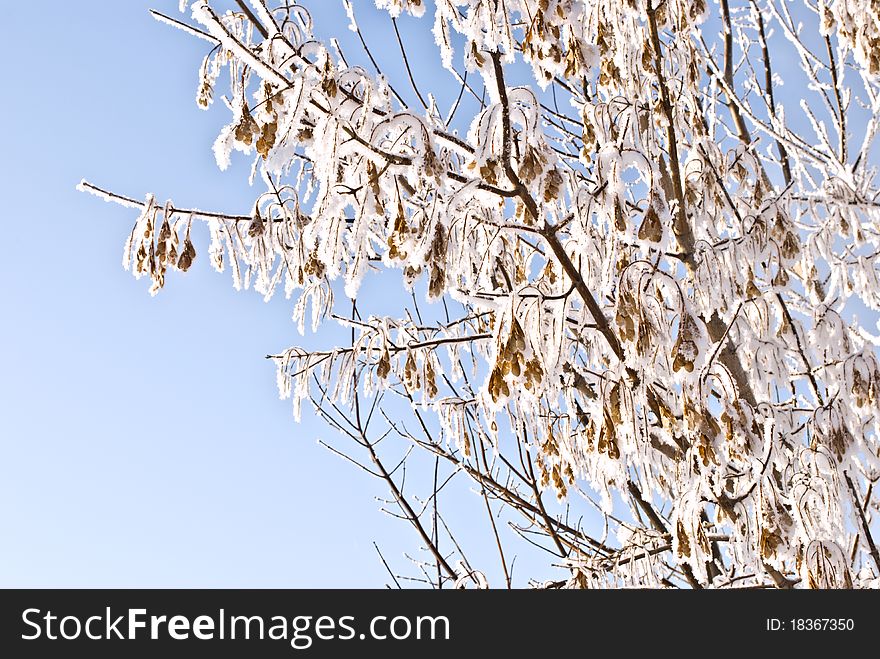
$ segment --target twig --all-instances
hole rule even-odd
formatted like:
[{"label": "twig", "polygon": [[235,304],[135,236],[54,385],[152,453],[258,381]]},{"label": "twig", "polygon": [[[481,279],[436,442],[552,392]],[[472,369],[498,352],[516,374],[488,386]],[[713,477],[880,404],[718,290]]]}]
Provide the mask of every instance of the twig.
[{"label": "twig", "polygon": [[[671,535],[666,525],[653,508],[644,498],[639,488],[632,480],[628,480],[627,485],[628,490],[643,511],[648,517],[655,529],[667,535]],[[693,573],[691,566],[683,561],[680,565],[689,584],[695,589],[703,589],[702,584],[698,581]]]},{"label": "twig", "polygon": [[397,578],[394,574],[390,568],[381,551],[375,541],[373,541],[373,545],[377,552],[387,572],[394,582],[398,589],[402,589],[402,588]]},{"label": "twig", "polygon": [[403,41],[399,31],[396,18],[395,19],[392,15],[391,20],[400,49],[402,57],[409,80],[413,90],[424,108],[428,110],[428,104],[424,99],[416,84]]},{"label": "twig", "polygon": [[865,517],[858,493],[849,473],[844,472],[845,477],[852,499],[852,504],[858,514],[864,536],[872,557],[879,572],[880,570],[880,552],[879,554],[871,532],[870,527]]}]

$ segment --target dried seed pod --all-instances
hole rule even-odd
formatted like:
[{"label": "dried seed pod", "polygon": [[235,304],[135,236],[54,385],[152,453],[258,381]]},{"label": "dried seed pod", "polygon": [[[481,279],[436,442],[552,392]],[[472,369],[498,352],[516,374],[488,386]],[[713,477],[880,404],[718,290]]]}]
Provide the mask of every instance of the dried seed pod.
[{"label": "dried seed pod", "polygon": [[609,412],[606,407],[604,418],[597,445],[597,450],[601,453],[606,453],[610,459],[619,459],[620,453],[617,443],[615,428]]},{"label": "dried seed pod", "polygon": [[248,227],[247,235],[253,238],[261,236],[265,231],[265,223],[258,210],[256,210],[253,218]]},{"label": "dried seed pod", "polygon": [[772,486],[762,487],[762,493],[760,499],[760,520],[761,528],[759,542],[759,551],[763,559],[770,560],[776,558],[778,549],[787,545],[791,528],[793,527],[793,521],[790,514],[780,502]]},{"label": "dried seed pod", "polygon": [[804,550],[801,565],[804,580],[810,589],[849,589],[853,587],[852,577],[849,570],[847,558],[842,550],[835,542],[828,540],[813,540]]},{"label": "dried seed pod", "polygon": [[402,203],[398,197],[397,212],[394,219],[392,229],[387,239],[388,251],[388,257],[392,259],[406,260],[407,256],[407,252],[401,249],[403,243],[406,239],[408,232],[408,228]]},{"label": "dried seed pod", "polygon": [[425,392],[428,397],[432,398],[436,396],[438,392],[438,388],[436,384],[436,375],[432,359],[428,355],[425,360],[425,371],[424,375],[425,379]]},{"label": "dried seed pod", "polygon": [[260,130],[259,137],[256,144],[257,151],[262,157],[265,160],[276,141],[278,124],[277,119],[272,121],[265,123]]},{"label": "dried seed pod", "polygon": [[614,208],[614,216],[615,228],[621,232],[625,232],[627,227],[626,216],[620,203],[617,199],[615,199]]},{"label": "dried seed pod", "polygon": [[404,367],[404,384],[409,392],[411,393],[420,389],[421,387],[421,380],[416,363],[414,355],[412,351],[408,351]]},{"label": "dried seed pod", "polygon": [[317,257],[317,250],[310,253],[304,266],[303,269],[306,274],[319,278],[323,277],[325,270],[325,266],[321,260]]},{"label": "dried seed pod", "polygon": [[381,379],[386,379],[390,372],[391,368],[390,354],[387,350],[383,350],[382,354],[377,366],[377,374]]},{"label": "dried seed pod", "polygon": [[556,168],[554,168],[549,170],[545,176],[544,183],[544,201],[549,203],[555,200],[559,197],[564,180],[562,176]]},{"label": "dried seed pod", "polygon": [[196,255],[196,251],[193,244],[188,237],[185,240],[183,249],[177,262],[177,269],[184,272],[188,271],[195,259]]},{"label": "dried seed pod", "polygon": [[694,371],[694,365],[699,353],[697,345],[697,341],[699,337],[699,330],[693,317],[685,312],[680,320],[678,337],[674,345],[672,353],[673,359],[673,370],[677,372],[683,368],[688,372]]},{"label": "dried seed pod", "polygon": [[838,462],[842,462],[846,453],[855,442],[854,438],[845,421],[839,407],[839,401],[833,401],[824,407],[820,407],[815,411],[809,424],[812,437],[812,448],[822,446],[830,450],[833,455],[837,458]]},{"label": "dried seed pod", "polygon": [[260,133],[260,129],[257,123],[252,116],[245,100],[243,101],[241,119],[234,129],[234,136],[237,141],[248,145],[252,144],[254,140]]},{"label": "dried seed pod", "polygon": [[638,239],[654,242],[661,242],[663,235],[663,228],[659,216],[653,206],[649,205],[638,232]]}]

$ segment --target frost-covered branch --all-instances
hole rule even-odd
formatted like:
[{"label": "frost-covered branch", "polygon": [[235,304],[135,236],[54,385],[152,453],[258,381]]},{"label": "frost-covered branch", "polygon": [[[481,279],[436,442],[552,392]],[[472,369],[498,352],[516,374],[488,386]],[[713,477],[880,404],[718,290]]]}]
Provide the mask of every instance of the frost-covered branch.
[{"label": "frost-covered branch", "polygon": [[[411,556],[410,577],[379,555],[396,586],[409,579],[435,586],[516,586],[520,551],[547,567],[525,578],[545,587],[827,588],[880,586],[876,483],[880,478],[880,205],[875,142],[880,104],[880,13],[856,0],[824,0],[818,4],[769,0],[505,0],[375,0],[394,49],[380,53],[361,12],[346,4],[362,60],[316,37],[307,7],[259,0],[197,1],[189,20],[155,17],[211,44],[200,69],[196,101],[205,109],[221,94],[230,117],[212,147],[219,167],[248,158],[257,192],[249,215],[230,215],[135,199],[83,182],[80,188],[131,209],[137,218],[125,246],[124,265],[159,291],[173,271],[187,271],[197,257],[191,225],[204,220],[210,233],[209,263],[267,298],[283,288],[300,332],[315,332],[318,342],[272,354],[280,395],[291,400],[297,419],[308,405],[347,443],[327,445],[385,484],[391,494],[383,509],[411,524],[424,554]],[[431,38],[448,81],[429,75],[407,45]],[[483,542],[493,565],[475,565],[461,548]],[[469,486],[474,506],[452,505]],[[453,528],[480,529],[465,540]],[[414,107],[396,89],[412,88]]]}]

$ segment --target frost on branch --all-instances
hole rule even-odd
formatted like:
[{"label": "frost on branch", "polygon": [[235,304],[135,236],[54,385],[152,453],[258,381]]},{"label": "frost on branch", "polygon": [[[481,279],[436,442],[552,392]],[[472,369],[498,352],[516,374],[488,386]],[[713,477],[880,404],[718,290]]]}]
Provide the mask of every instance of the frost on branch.
[{"label": "frost on branch", "polygon": [[[259,192],[249,214],[238,216],[134,200],[83,184],[83,188],[138,210],[123,262],[137,276],[150,275],[154,294],[174,268],[185,272],[202,252],[214,267],[268,299],[280,286],[293,302],[294,322],[328,343],[320,349],[293,347],[274,356],[280,395],[291,399],[297,419],[306,404],[364,453],[364,468],[386,481],[395,506],[415,526],[426,553],[419,562],[434,584],[493,586],[509,578],[510,552],[501,551],[497,568],[470,565],[441,513],[429,520],[443,487],[437,477],[421,492],[382,460],[415,467],[418,454],[453,479],[469,479],[499,538],[537,542],[556,555],[534,583],[570,587],[878,587],[880,560],[876,546],[880,468],[880,336],[880,207],[874,139],[880,126],[877,12],[870,3],[830,0],[812,7],[778,0],[735,2],[616,0],[377,0],[375,6],[423,39],[431,31],[448,83],[421,76],[411,57],[398,78],[374,69],[382,63],[316,39],[307,9],[255,0],[229,8],[201,0],[190,4],[195,34],[214,43],[199,67],[197,102],[203,108],[225,105],[230,119],[212,146],[219,167],[246,158]],[[775,66],[780,59],[801,64],[801,77],[786,76],[799,101],[782,92]],[[351,30],[370,47],[362,4],[346,4]],[[211,244],[197,248],[190,237],[193,222],[207,222]],[[582,510],[596,516],[595,527],[576,521]],[[552,564],[564,566],[560,579],[546,581]],[[410,107],[406,85],[423,102]]]}]

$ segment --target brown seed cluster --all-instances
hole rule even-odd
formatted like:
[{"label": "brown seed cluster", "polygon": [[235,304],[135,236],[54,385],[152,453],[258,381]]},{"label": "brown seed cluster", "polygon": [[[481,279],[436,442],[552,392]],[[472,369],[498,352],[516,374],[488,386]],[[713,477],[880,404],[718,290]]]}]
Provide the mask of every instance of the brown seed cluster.
[{"label": "brown seed cluster", "polygon": [[213,58],[209,55],[204,58],[200,71],[197,95],[197,105],[203,109],[207,109],[213,101],[214,86],[219,70],[219,63],[223,61],[225,51],[220,50]]},{"label": "brown seed cluster", "polygon": [[773,559],[777,554],[777,549],[787,545],[790,532],[793,526],[793,521],[789,512],[774,493],[771,498],[763,489],[760,501],[760,510],[761,530],[759,542],[759,548],[761,556],[766,559]]},{"label": "brown seed cluster", "polygon": [[860,16],[846,16],[847,20],[837,21],[833,12],[841,12],[841,16],[850,12],[849,4],[844,2],[830,3],[820,3],[822,24],[822,29],[827,33],[831,33],[836,25],[838,35],[849,42],[853,49],[857,59],[863,60],[871,75],[880,75],[880,2],[872,0],[864,3],[864,14]]},{"label": "brown seed cluster", "polygon": [[750,443],[755,431],[753,420],[750,427],[749,417],[745,413],[744,406],[748,407],[747,403],[737,398],[730,407],[720,414],[720,426],[721,434],[726,441],[727,456],[733,460],[745,460],[751,452]]},{"label": "brown seed cluster", "polygon": [[438,388],[436,384],[436,374],[432,359],[428,356],[425,361],[425,368],[424,372],[425,380],[425,393],[428,398],[434,398],[438,392]]},{"label": "brown seed cluster", "polygon": [[643,312],[640,305],[629,288],[622,288],[618,296],[615,318],[621,340],[628,342],[636,340],[636,350],[638,355],[643,356],[649,352],[654,344],[656,329],[653,324]]},{"label": "brown seed cluster", "polygon": [[407,357],[404,366],[404,374],[403,381],[406,388],[411,394],[421,388],[421,379],[414,355],[412,351],[407,351]]},{"label": "brown seed cluster", "polygon": [[636,335],[636,325],[639,315],[639,311],[634,297],[628,288],[623,288],[618,296],[615,320],[619,330],[620,338],[626,341],[633,341]]},{"label": "brown seed cluster", "polygon": [[613,46],[614,36],[614,29],[607,24],[604,20],[600,19],[598,23],[597,34],[596,38],[601,60],[599,77],[598,81],[601,86],[608,87],[615,85],[618,87],[624,85],[621,77],[621,72],[614,60],[614,50]]},{"label": "brown seed cluster", "polygon": [[391,360],[389,352],[387,350],[383,350],[379,361],[377,365],[377,374],[380,378],[385,379],[388,377],[391,369]]},{"label": "brown seed cluster", "polygon": [[[435,397],[439,391],[436,382],[436,370],[430,355],[425,355],[423,371],[419,369],[413,350],[408,350],[404,365],[403,382],[407,390],[411,394],[423,388],[425,396],[429,398]],[[390,357],[385,352],[380,359],[377,374],[384,378],[390,373]]]},{"label": "brown seed cluster", "polygon": [[262,217],[258,210],[256,210],[253,218],[249,224],[247,233],[249,237],[254,238],[261,236],[265,233],[266,222]]},{"label": "brown seed cluster", "polygon": [[177,268],[182,271],[186,272],[191,266],[196,256],[196,250],[188,235],[187,236],[184,242],[184,247],[181,252],[180,257],[177,263]]},{"label": "brown seed cluster", "polygon": [[[501,172],[501,167],[497,158],[488,158],[485,163],[479,166],[479,175],[482,180],[491,185],[496,185],[499,180],[499,175]],[[473,171],[478,168],[476,161],[472,161],[466,166],[468,170]]]},{"label": "brown seed cluster", "polygon": [[698,470],[700,463],[703,467],[718,466],[720,462],[716,453],[715,442],[721,433],[721,427],[711,412],[702,405],[696,405],[688,395],[684,393],[683,398],[684,417],[695,448],[694,457],[694,467]]},{"label": "brown seed cluster", "polygon": [[241,118],[234,128],[234,137],[236,141],[249,145],[253,143],[254,139],[258,137],[261,131],[259,126],[251,114],[247,103],[244,99],[242,103]]},{"label": "brown seed cluster", "polygon": [[305,274],[319,279],[324,276],[325,269],[325,265],[318,256],[316,248],[309,255],[302,269]]},{"label": "brown seed cluster", "polygon": [[156,244],[156,257],[159,268],[163,274],[169,264],[176,265],[178,257],[177,246],[179,240],[176,232],[172,232],[167,216],[163,215],[163,219],[158,234]]},{"label": "brown seed cluster", "polygon": [[567,487],[574,484],[575,480],[574,472],[570,464],[561,457],[556,439],[553,432],[552,427],[548,427],[545,440],[539,444],[539,451],[536,456],[536,462],[539,473],[539,486],[542,490],[552,484],[559,500],[564,500],[567,495]]},{"label": "brown seed cluster", "polygon": [[710,554],[711,550],[711,546],[703,524],[699,522],[693,525],[692,533],[689,533],[686,525],[682,519],[678,519],[676,525],[676,534],[677,554],[679,558],[691,558],[696,547],[706,555]]},{"label": "brown seed cluster", "polygon": [[558,169],[552,168],[545,174],[543,197],[545,202],[552,202],[559,199],[562,191],[564,180]]},{"label": "brown seed cluster", "polygon": [[678,549],[678,553],[679,557],[689,558],[691,555],[690,541],[684,525],[682,521],[678,520],[676,527],[676,534]]},{"label": "brown seed cluster", "polygon": [[397,210],[394,220],[392,230],[387,238],[388,252],[388,258],[396,260],[405,260],[407,257],[407,253],[403,248],[403,244],[407,239],[409,232],[409,228],[407,224],[402,202],[398,199]]},{"label": "brown seed cluster", "polygon": [[518,174],[522,181],[526,183],[530,183],[539,177],[544,171],[547,161],[545,156],[537,149],[531,145],[527,145],[523,151],[523,154],[519,162]]},{"label": "brown seed cluster", "polygon": [[525,335],[517,319],[513,319],[507,340],[499,349],[495,364],[489,379],[488,390],[494,402],[510,396],[510,385],[505,377],[510,376],[515,379],[521,378],[526,389],[534,391],[543,378],[543,370],[537,357],[527,360]]},{"label": "brown seed cluster", "polygon": [[152,291],[156,292],[164,286],[165,276],[169,266],[185,272],[191,267],[196,255],[196,251],[190,239],[190,228],[188,223],[184,239],[183,249],[178,251],[180,240],[176,230],[171,224],[169,211],[162,212],[162,220],[157,235],[154,229],[157,213],[150,213],[139,236],[134,237],[137,241],[134,259],[134,273],[137,277],[148,273],[153,283]]},{"label": "brown seed cluster", "polygon": [[663,228],[658,214],[652,203],[645,213],[638,232],[638,239],[653,242],[661,242],[663,235]]},{"label": "brown seed cluster", "polygon": [[833,402],[816,410],[810,423],[812,437],[811,448],[815,449],[821,446],[829,450],[837,459],[841,463],[846,453],[855,441],[855,439],[846,424],[840,411],[837,406],[840,402]]},{"label": "brown seed cluster", "polygon": [[849,376],[848,380],[851,384],[851,393],[855,400],[855,404],[859,407],[877,407],[880,403],[880,366],[873,354],[867,352],[851,356],[845,364],[845,371]]},{"label": "brown seed cluster", "polygon": [[542,73],[545,80],[550,81],[554,77],[550,70],[558,70],[560,64],[564,63],[564,77],[577,77],[588,74],[587,62],[584,54],[587,49],[584,41],[574,34],[572,30],[562,29],[568,19],[563,2],[557,2],[553,11],[550,11],[550,0],[540,0],[530,20],[521,45],[524,58],[533,63],[543,64],[546,68]]},{"label": "brown seed cluster", "polygon": [[596,446],[599,453],[605,453],[610,459],[620,459],[620,452],[617,434],[618,427],[622,425],[624,420],[624,411],[623,386],[619,380],[611,386],[606,397],[603,413],[603,421]]},{"label": "brown seed cluster", "polygon": [[437,154],[429,144],[425,144],[425,150],[423,158],[426,177],[434,179],[438,183],[442,175],[444,175],[446,170]]},{"label": "brown seed cluster", "polygon": [[332,63],[328,57],[324,62],[322,75],[321,88],[328,97],[333,98],[338,94],[339,89],[335,74],[335,70]]},{"label": "brown seed cluster", "polygon": [[775,221],[770,229],[770,235],[779,247],[783,259],[788,262],[796,259],[801,251],[801,245],[796,233],[796,229],[791,221],[782,212],[778,212]]},{"label": "brown seed cluster", "polygon": [[283,105],[283,98],[275,93],[271,84],[264,82],[263,91],[262,114],[267,118],[261,125],[253,116],[246,100],[242,100],[241,118],[234,128],[234,139],[242,144],[253,145],[255,141],[256,150],[265,160],[276,142],[278,125],[278,106]]},{"label": "brown seed cluster", "polygon": [[610,415],[606,414],[604,420],[599,436],[597,444],[597,449],[599,453],[604,453],[611,459],[619,459],[620,455],[619,447],[616,435],[616,429]]},{"label": "brown seed cluster", "polygon": [[442,223],[436,222],[434,237],[428,256],[431,267],[430,278],[428,292],[429,298],[437,298],[442,295],[446,284],[446,274],[445,263],[447,247],[447,233],[445,228]]},{"label": "brown seed cluster", "polygon": [[689,313],[684,312],[681,317],[678,336],[672,351],[673,363],[673,370],[677,372],[683,368],[689,373],[693,371],[695,362],[699,354],[697,343],[700,335],[696,321]]}]

